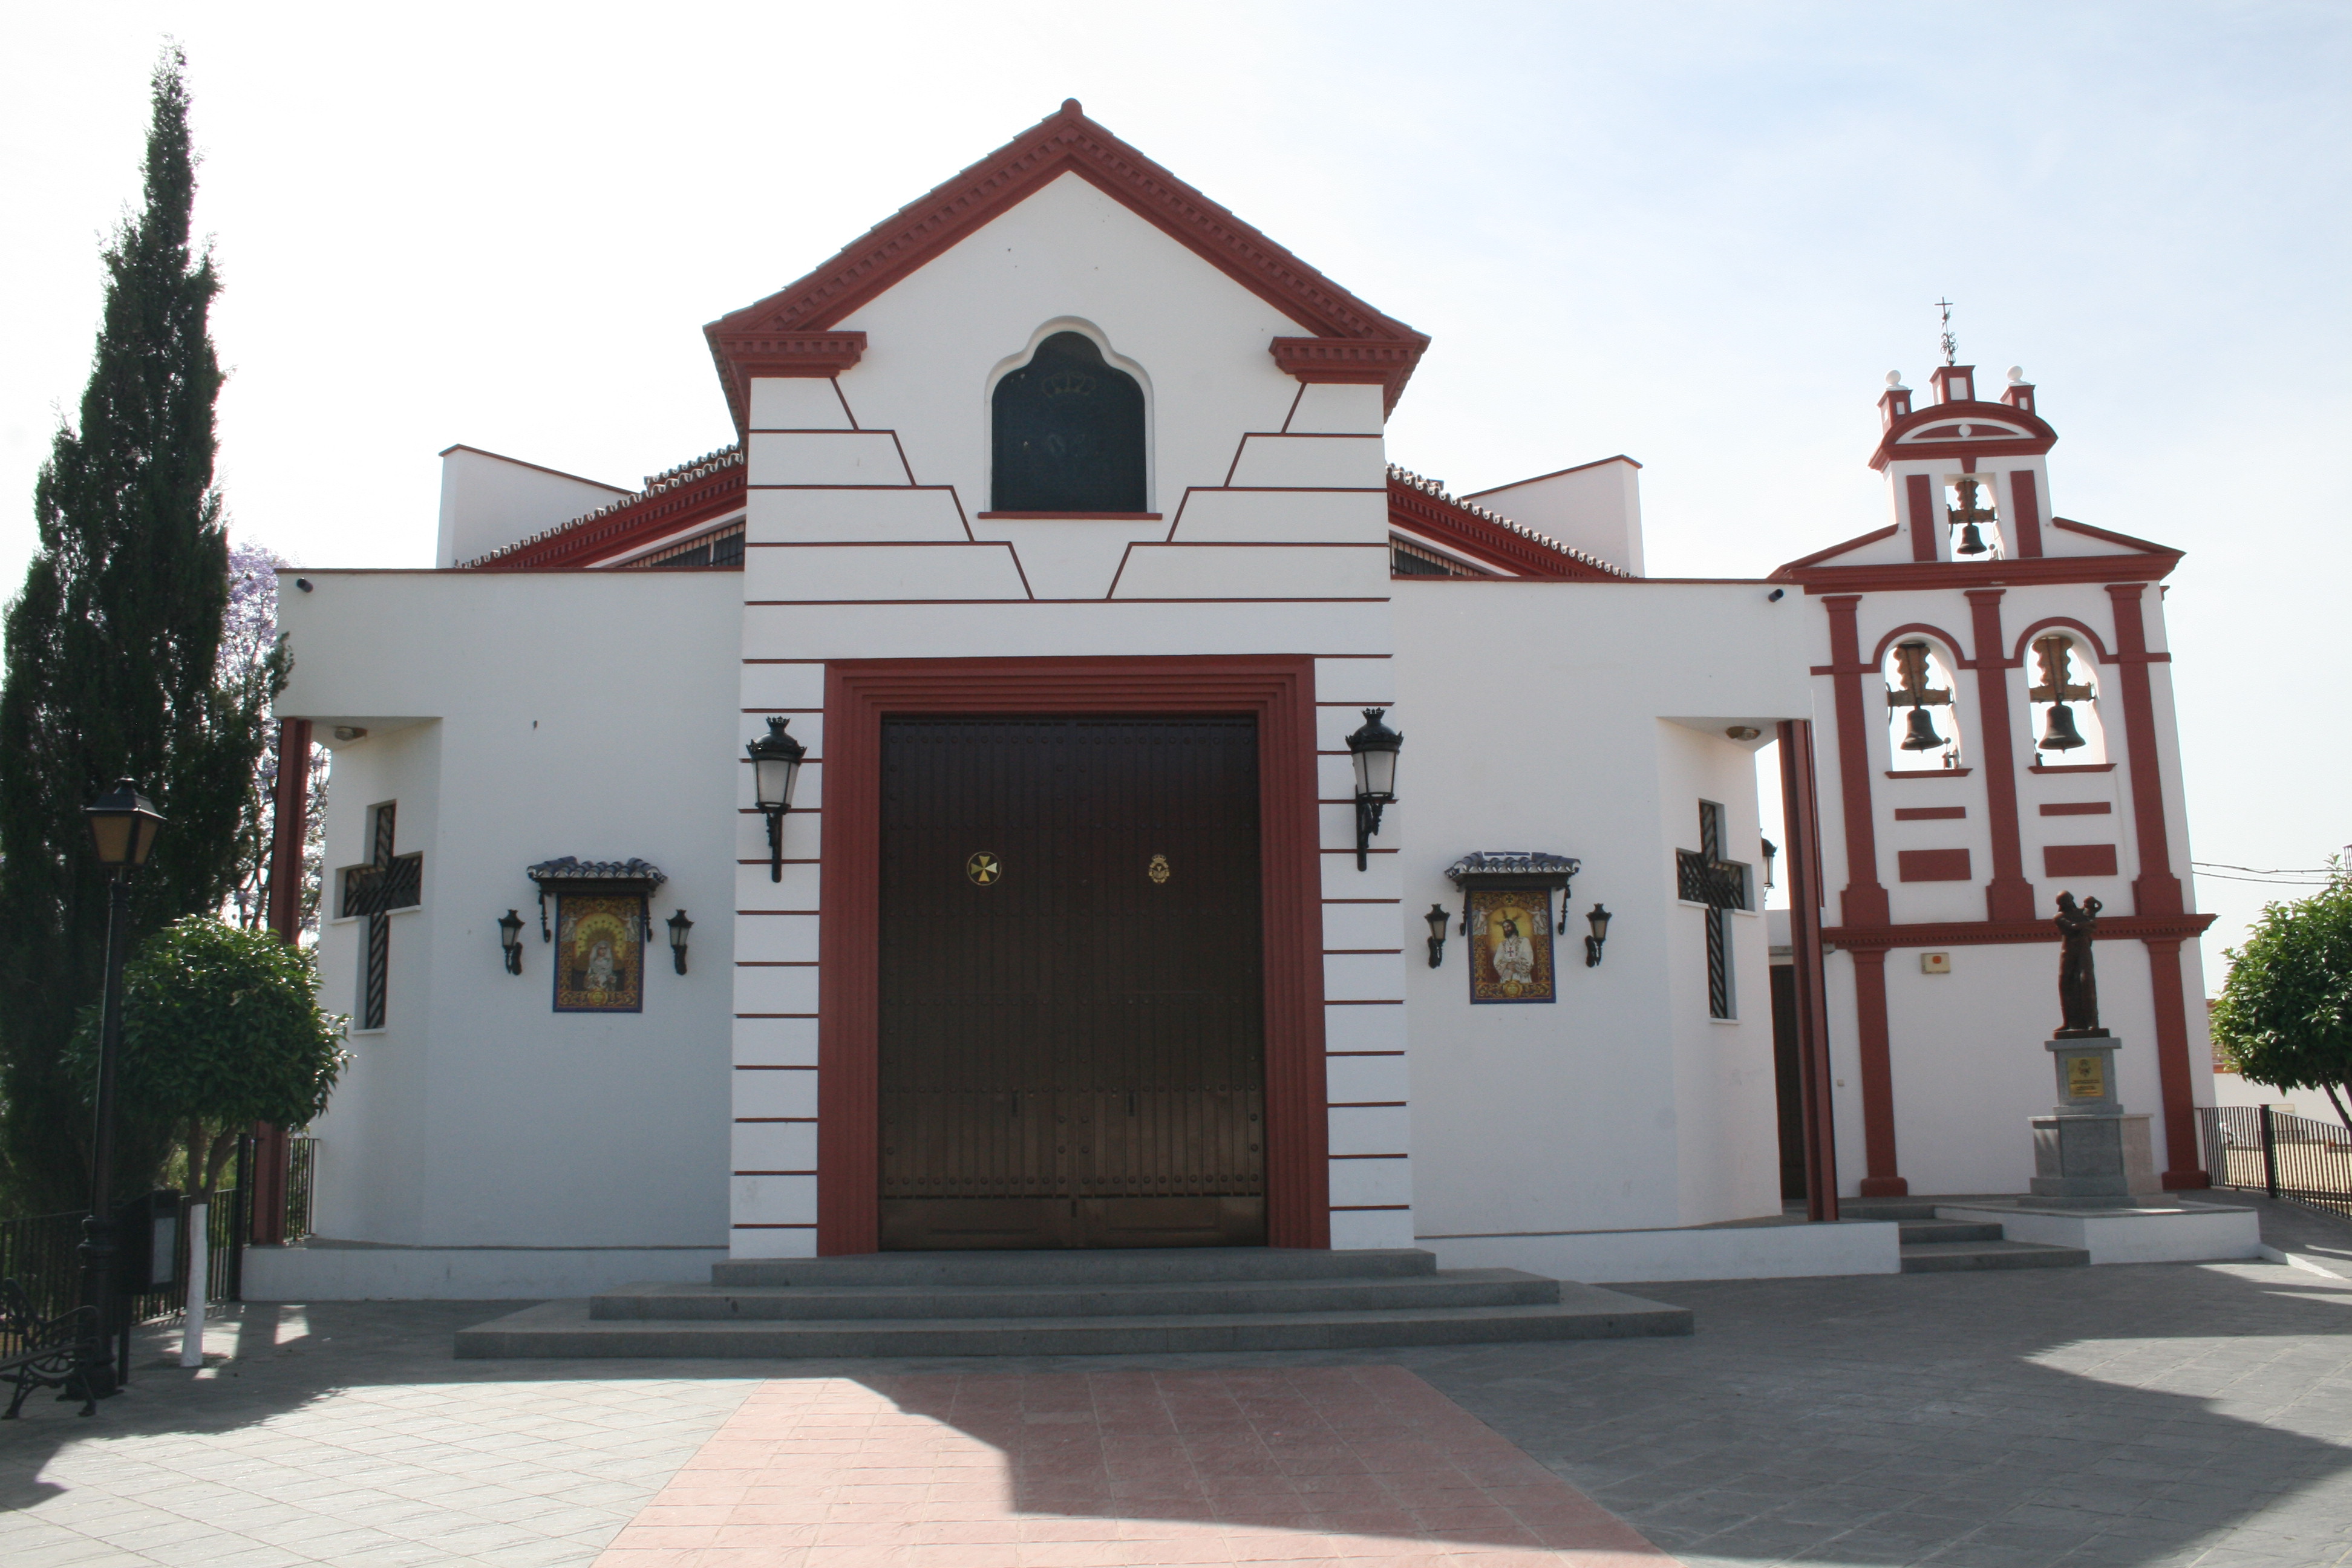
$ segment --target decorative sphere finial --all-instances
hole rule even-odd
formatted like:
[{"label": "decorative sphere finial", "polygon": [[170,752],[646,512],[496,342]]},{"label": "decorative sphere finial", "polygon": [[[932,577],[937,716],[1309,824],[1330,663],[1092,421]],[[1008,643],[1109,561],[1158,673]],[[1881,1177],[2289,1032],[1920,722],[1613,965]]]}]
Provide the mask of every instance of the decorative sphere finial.
[{"label": "decorative sphere finial", "polygon": [[1885,385],[1891,389],[1903,389],[1903,379],[1902,373],[1898,370],[1888,372],[1885,378]]},{"label": "decorative sphere finial", "polygon": [[2026,377],[2021,366],[2013,365],[2007,370],[2007,382],[2012,385],[2025,384]]},{"label": "decorative sphere finial", "polygon": [[1066,98],[1061,106],[1061,112],[1071,114],[1079,114],[1083,112],[1082,107],[1077,98]]}]

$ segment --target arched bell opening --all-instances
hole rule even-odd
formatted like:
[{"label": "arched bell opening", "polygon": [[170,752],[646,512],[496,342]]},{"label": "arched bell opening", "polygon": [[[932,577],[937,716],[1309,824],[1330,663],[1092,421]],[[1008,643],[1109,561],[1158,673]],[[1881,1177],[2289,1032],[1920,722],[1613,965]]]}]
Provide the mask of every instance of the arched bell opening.
[{"label": "arched bell opening", "polygon": [[1961,766],[1954,659],[1949,651],[1927,638],[1914,637],[1902,638],[1888,648],[1881,668],[1885,679],[1892,769],[1900,772],[1950,771]]},{"label": "arched bell opening", "polygon": [[2004,559],[2008,553],[2001,531],[1998,497],[1998,480],[1993,474],[1969,472],[1946,478],[1944,489],[1951,559],[1982,561]]},{"label": "arched bell opening", "polygon": [[1108,361],[1101,346],[1086,333],[1067,330],[1052,332],[1038,343],[1026,363],[1003,374],[992,392],[992,452],[990,510],[1010,512],[1095,514],[1143,512],[1149,509],[1145,395],[1136,377]]},{"label": "arched bell opening", "polygon": [[2079,638],[2063,632],[2050,632],[2034,637],[2031,647],[2030,720],[2035,765],[2080,765],[2102,763],[2108,760],[2099,710],[2095,661]]}]

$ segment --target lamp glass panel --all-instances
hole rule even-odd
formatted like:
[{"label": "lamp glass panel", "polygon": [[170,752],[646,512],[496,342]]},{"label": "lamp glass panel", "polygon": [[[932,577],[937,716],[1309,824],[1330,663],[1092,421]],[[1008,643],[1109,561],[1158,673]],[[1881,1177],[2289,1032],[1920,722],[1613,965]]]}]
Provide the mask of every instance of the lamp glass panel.
[{"label": "lamp glass panel", "polygon": [[1368,749],[1352,753],[1359,792],[1383,800],[1394,797],[1398,752],[1391,749]]},{"label": "lamp glass panel", "polygon": [[129,864],[134,867],[143,866],[154,844],[161,823],[160,819],[142,811],[131,818],[131,832]]},{"label": "lamp glass panel", "polygon": [[96,854],[100,863],[111,867],[131,864],[132,837],[135,819],[131,813],[108,813],[87,816]]},{"label": "lamp glass panel", "polygon": [[791,805],[800,765],[798,758],[771,757],[755,760],[755,785],[759,804],[763,810],[788,809]]}]

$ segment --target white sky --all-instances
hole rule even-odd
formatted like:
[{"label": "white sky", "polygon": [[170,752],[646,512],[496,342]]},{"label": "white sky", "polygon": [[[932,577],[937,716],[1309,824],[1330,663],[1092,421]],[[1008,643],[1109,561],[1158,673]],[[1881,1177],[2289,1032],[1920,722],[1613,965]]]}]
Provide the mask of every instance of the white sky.
[{"label": "white sky", "polygon": [[[148,72],[167,33],[187,47],[203,181],[199,209],[227,285],[213,321],[225,364],[221,476],[237,531],[305,564],[425,564],[432,552],[439,448],[458,440],[624,485],[732,436],[698,327],[795,278],[882,216],[1076,95],[1094,117],[1434,342],[1390,428],[1392,458],[1465,491],[1622,450],[1642,459],[1650,568],[1660,574],[1748,575],[1884,522],[1873,403],[1890,367],[1926,385],[1939,295],[1953,298],[1963,363],[2025,366],[2063,439],[2051,458],[2054,510],[2188,549],[2168,603],[2197,858],[2254,866],[2310,867],[2351,837],[2352,731],[2333,686],[2347,552],[2347,228],[2352,9],[2330,5],[797,5],[271,6],[110,2],[0,11],[0,582],[12,592],[34,542],[28,497],[58,416],[79,401],[100,301],[99,243],[136,192]],[[2206,880],[2208,986],[2264,889]]]}]

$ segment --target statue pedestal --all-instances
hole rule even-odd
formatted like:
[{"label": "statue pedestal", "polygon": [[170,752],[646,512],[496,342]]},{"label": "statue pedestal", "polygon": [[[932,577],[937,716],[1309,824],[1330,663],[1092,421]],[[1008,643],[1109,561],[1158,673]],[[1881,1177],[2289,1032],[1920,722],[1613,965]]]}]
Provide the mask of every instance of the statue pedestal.
[{"label": "statue pedestal", "polygon": [[2060,1100],[2053,1116],[2032,1118],[2036,1172],[2029,1186],[2036,1203],[2048,1206],[2074,1208],[2131,1207],[2136,1194],[2159,1192],[2160,1184],[2153,1166],[2149,1116],[2126,1114],[2116,1095],[2113,1057],[2121,1041],[2108,1035],[2053,1039],[2044,1047],[2052,1053]]}]

